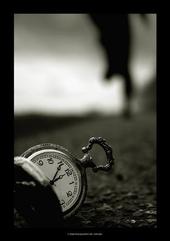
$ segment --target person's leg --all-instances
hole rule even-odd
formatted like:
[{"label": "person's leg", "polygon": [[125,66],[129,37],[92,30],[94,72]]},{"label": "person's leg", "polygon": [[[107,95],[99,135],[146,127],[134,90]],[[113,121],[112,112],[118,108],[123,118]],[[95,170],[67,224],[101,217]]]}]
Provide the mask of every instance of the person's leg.
[{"label": "person's leg", "polygon": [[125,95],[127,100],[130,100],[132,96],[132,82],[131,77],[128,70],[127,72],[126,70],[125,76],[124,74],[125,80]]},{"label": "person's leg", "polygon": [[130,117],[132,113],[132,99],[133,89],[132,80],[130,74],[128,70],[126,70],[123,76],[124,78],[124,89],[125,103],[125,107],[123,113],[124,116],[126,117]]}]

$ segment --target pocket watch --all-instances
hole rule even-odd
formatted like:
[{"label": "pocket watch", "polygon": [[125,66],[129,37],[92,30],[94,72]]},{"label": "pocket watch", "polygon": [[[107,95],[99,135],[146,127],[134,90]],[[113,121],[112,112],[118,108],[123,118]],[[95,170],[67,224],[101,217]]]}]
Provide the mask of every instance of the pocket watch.
[{"label": "pocket watch", "polygon": [[[21,156],[36,164],[41,170],[45,175],[56,194],[59,200],[64,219],[69,217],[76,213],[76,212],[82,204],[85,199],[87,190],[87,185],[86,168],[91,168],[95,172],[99,171],[97,170],[107,171],[111,170],[112,166],[114,163],[114,159],[112,154],[112,150],[111,146],[106,143],[106,140],[101,137],[91,137],[89,140],[88,145],[83,147],[82,151],[84,154],[82,158],[78,159],[71,154],[68,150],[61,146],[56,144],[49,143],[45,143],[34,146],[25,151]],[[107,160],[107,164],[97,166],[94,162],[89,152],[92,148],[93,144],[97,144],[101,146],[104,150],[106,154]]]}]

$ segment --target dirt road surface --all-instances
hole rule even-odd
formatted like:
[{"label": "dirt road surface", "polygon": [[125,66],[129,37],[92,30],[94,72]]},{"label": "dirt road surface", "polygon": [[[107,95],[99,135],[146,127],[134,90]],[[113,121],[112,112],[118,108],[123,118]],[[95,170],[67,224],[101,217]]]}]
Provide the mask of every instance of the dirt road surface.
[{"label": "dirt road surface", "polygon": [[[88,140],[91,136],[103,136],[112,147],[115,158],[115,165],[114,169],[108,173],[100,172],[95,173],[88,169],[87,170],[88,189],[87,196],[84,203],[75,216],[69,219],[65,223],[65,227],[85,228],[89,227],[102,228],[110,228],[157,227],[157,222],[156,183],[156,118],[155,114],[150,113],[148,114],[140,115],[130,119],[124,119],[120,117],[103,117],[75,123],[71,125],[58,128],[53,127],[51,130],[44,130],[38,133],[32,133],[26,137],[22,136],[15,139],[15,155],[19,155],[32,146],[42,143],[47,142],[55,143],[63,146],[72,152],[76,157],[81,158],[82,156],[81,147],[87,144]],[[28,226],[24,219],[15,210],[15,227],[20,228]],[[104,156],[102,149],[96,146],[93,153],[95,159],[98,163],[103,162]]]}]

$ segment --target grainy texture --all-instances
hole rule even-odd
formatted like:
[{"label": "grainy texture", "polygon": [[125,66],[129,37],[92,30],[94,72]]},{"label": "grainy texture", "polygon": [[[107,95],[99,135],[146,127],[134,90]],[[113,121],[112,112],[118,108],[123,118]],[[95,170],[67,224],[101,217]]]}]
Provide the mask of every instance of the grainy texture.
[{"label": "grainy texture", "polygon": [[[15,143],[15,155],[19,155],[32,146],[45,142],[55,143],[63,146],[70,150],[73,154],[79,158],[83,156],[81,151],[81,147],[87,144],[88,140],[91,136],[101,136],[106,139],[109,144],[113,147],[113,153],[115,157],[115,168],[108,173],[100,172],[94,173],[89,169],[87,169],[88,191],[86,199],[83,205],[74,217],[66,221],[65,227],[77,227],[81,228],[86,227],[124,228],[143,227],[157,227],[156,198],[156,118],[154,114],[146,114],[137,116],[131,119],[124,119],[120,117],[105,117],[93,119],[82,122],[78,122],[60,129],[53,126],[53,129],[47,131],[45,130],[35,134],[31,132],[29,136],[16,138]],[[21,227],[27,226],[19,215],[15,210],[15,227]],[[101,161],[105,157],[101,149],[94,150],[95,159]]]}]

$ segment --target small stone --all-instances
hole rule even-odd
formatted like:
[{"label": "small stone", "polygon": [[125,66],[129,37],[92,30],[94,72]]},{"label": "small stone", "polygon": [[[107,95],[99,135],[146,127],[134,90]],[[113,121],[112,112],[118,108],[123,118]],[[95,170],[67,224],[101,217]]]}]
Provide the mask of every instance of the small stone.
[{"label": "small stone", "polygon": [[126,211],[132,213],[130,212],[135,212],[136,210],[136,208],[134,207],[128,206],[124,209],[126,209]]},{"label": "small stone", "polygon": [[128,196],[128,197],[134,194],[132,192],[128,192],[126,196]]},{"label": "small stone", "polygon": [[138,196],[135,194],[131,192],[129,192],[129,194],[128,192],[126,196],[129,197],[136,199]]},{"label": "small stone", "polygon": [[145,207],[146,205],[142,203],[140,203],[139,206],[141,207]]},{"label": "small stone", "polygon": [[147,214],[156,215],[156,211],[152,210],[148,210],[144,212]]},{"label": "small stone", "polygon": [[138,217],[143,215],[143,213],[139,211],[135,211],[137,212],[133,213],[133,216]]},{"label": "small stone", "polygon": [[147,203],[147,207],[153,207],[153,204],[149,203]]},{"label": "small stone", "polygon": [[123,207],[124,206],[121,205],[117,206],[117,209],[122,209]]},{"label": "small stone", "polygon": [[95,209],[98,211],[113,211],[113,208],[109,205],[105,203],[100,207]]},{"label": "small stone", "polygon": [[91,221],[89,221],[85,220],[87,221],[82,221],[83,224],[91,224]]},{"label": "small stone", "polygon": [[106,196],[110,196],[109,195],[113,194],[113,191],[109,189],[102,195]]},{"label": "small stone", "polygon": [[131,222],[132,224],[136,223],[136,220],[132,219]]},{"label": "small stone", "polygon": [[139,227],[143,227],[145,224],[142,223],[137,226]]},{"label": "small stone", "polygon": [[148,224],[149,223],[153,223],[157,221],[156,219],[147,219]]}]

